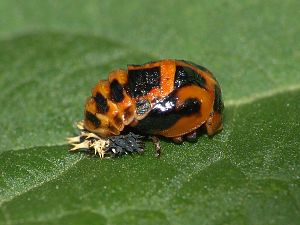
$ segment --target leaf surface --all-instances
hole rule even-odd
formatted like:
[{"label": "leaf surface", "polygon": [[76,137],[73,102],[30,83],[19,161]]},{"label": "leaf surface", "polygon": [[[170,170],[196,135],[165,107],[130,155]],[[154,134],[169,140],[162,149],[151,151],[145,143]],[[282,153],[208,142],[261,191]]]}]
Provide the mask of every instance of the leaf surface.
[{"label": "leaf surface", "polygon": [[[248,1],[241,2],[229,1],[208,2],[196,1],[189,4],[180,1],[146,2],[94,1],[69,1],[65,0],[55,4],[51,1],[0,1],[0,102],[2,107],[0,111],[0,224],[299,224],[300,218],[300,115],[300,63],[299,44],[300,30],[298,24],[297,1],[274,2]],[[209,68],[220,81],[225,101],[225,113],[224,130],[212,138],[202,134],[195,143],[174,144],[162,139],[163,156],[159,159],[155,159],[152,144],[147,142],[145,155],[135,155],[109,160],[101,160],[81,154],[69,154],[65,138],[74,134],[74,123],[82,118],[84,101],[98,80],[105,79],[110,71],[132,63],[137,64],[161,58],[174,58],[191,60]]]}]

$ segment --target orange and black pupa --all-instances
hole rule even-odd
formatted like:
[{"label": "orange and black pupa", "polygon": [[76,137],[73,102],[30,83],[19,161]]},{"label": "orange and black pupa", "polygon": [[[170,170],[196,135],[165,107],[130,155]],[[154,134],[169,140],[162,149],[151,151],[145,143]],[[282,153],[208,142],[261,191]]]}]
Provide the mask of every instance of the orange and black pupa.
[{"label": "orange and black pupa", "polygon": [[[118,136],[125,130],[129,129],[136,133],[152,137],[156,144],[156,148],[158,152],[160,148],[157,137],[161,136],[172,139],[176,142],[180,142],[185,138],[188,140],[195,140],[197,129],[201,127],[206,128],[207,133],[210,137],[223,128],[223,124],[222,120],[224,107],[220,85],[216,79],[208,69],[194,63],[188,61],[167,59],[158,61],[146,63],[142,65],[128,65],[127,70],[119,69],[111,72],[106,80],[100,80],[92,90],[92,95],[86,101],[84,113],[85,117],[82,126],[83,129],[97,136],[103,140],[118,140]],[[105,144],[109,147],[109,142]]]}]

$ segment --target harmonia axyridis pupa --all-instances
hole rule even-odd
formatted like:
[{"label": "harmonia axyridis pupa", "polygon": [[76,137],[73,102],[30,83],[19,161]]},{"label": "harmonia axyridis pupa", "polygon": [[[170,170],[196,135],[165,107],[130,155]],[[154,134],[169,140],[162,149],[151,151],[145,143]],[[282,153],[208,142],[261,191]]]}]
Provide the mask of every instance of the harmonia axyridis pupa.
[{"label": "harmonia axyridis pupa", "polygon": [[[107,80],[100,80],[96,86],[92,89],[92,96],[87,99],[85,106],[85,117],[83,123],[82,128],[94,134],[103,139],[120,135],[124,128],[131,128],[136,132],[154,137],[161,136],[173,139],[176,142],[181,142],[183,136],[189,140],[196,139],[196,130],[200,127],[204,126],[210,136],[223,128],[222,115],[224,107],[222,99],[220,86],[215,77],[205,68],[191,62],[182,60],[173,60],[168,59],[148,63],[141,65],[128,65],[127,70],[118,69],[110,73]],[[156,144],[157,151],[160,144]],[[158,138],[153,138],[156,143]]]}]

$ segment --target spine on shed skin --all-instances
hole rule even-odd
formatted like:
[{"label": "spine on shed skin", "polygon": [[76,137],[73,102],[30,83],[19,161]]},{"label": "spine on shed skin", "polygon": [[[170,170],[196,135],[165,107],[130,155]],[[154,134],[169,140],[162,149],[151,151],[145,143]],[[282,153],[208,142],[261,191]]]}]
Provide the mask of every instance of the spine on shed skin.
[{"label": "spine on shed skin", "polygon": [[117,70],[110,73],[108,80],[100,80],[97,84],[92,91],[92,96],[88,98],[86,102],[85,113],[84,127],[88,130],[97,134],[102,137],[106,137],[115,135],[119,135],[126,125],[130,124],[134,120],[135,112],[135,103],[126,92],[124,87],[127,82],[127,71],[123,70]]}]

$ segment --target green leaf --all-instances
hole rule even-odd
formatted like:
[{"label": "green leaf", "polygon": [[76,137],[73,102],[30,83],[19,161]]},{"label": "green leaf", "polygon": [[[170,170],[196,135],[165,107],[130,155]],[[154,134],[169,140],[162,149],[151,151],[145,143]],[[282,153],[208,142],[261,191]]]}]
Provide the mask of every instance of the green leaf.
[{"label": "green leaf", "polygon": [[[299,224],[300,218],[300,103],[300,58],[298,41],[300,36],[298,5],[297,0],[265,2],[257,1],[218,1],[214,2],[200,1],[188,2],[182,1],[144,2],[96,1],[25,1],[0,1],[0,106],[0,224]],[[225,100],[225,113],[224,130],[212,138],[202,134],[196,143],[184,143],[178,146],[167,140],[161,140],[163,152],[161,159],[154,158],[154,148],[150,142],[146,143],[146,154],[105,160],[80,154],[69,154],[65,138],[75,133],[74,123],[82,118],[84,101],[98,80],[105,79],[110,70],[161,58],[182,58],[196,62],[211,69],[220,82]]]}]

